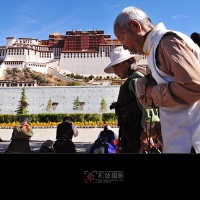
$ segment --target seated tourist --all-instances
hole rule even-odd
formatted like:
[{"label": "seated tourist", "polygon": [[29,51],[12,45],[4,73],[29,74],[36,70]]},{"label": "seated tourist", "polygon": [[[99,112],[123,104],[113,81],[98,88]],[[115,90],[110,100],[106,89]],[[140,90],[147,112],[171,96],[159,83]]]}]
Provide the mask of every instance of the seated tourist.
[{"label": "seated tourist", "polygon": [[114,133],[109,125],[105,125],[104,128],[99,134],[93,145],[92,145],[90,149],[90,153],[114,153],[116,147],[114,143],[114,140],[117,139],[117,135]]},{"label": "seated tourist", "polygon": [[13,129],[11,140],[11,143],[9,144],[7,149],[6,152],[11,153],[31,153],[31,149],[30,146],[29,141],[33,135],[33,131],[31,126],[29,125],[28,121],[28,117],[24,116],[20,118],[20,124],[16,125]]},{"label": "seated tourist", "polygon": [[56,140],[54,144],[53,145],[54,151],[57,153],[75,153],[76,151],[75,145],[72,141],[72,138],[78,136],[78,132],[77,128],[74,124],[67,115],[66,117],[63,118],[63,122],[59,124],[58,124],[56,132]]},{"label": "seated tourist", "polygon": [[39,150],[40,153],[54,153],[53,142],[52,140],[45,140],[47,141],[43,142]]}]

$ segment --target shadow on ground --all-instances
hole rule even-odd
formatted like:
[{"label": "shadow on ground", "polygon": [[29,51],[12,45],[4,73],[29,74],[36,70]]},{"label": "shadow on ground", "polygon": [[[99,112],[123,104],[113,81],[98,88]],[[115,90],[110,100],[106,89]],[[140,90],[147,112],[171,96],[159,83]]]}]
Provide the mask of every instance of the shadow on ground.
[{"label": "shadow on ground", "polygon": [[[76,146],[77,153],[89,153],[90,148],[92,144],[91,143],[83,142],[74,142],[74,143]],[[33,154],[34,153],[38,153],[39,148],[40,148],[44,141],[36,140],[31,140],[30,143],[31,149]],[[10,142],[10,140],[5,140],[1,142],[0,143],[0,153],[5,153],[6,150]]]}]

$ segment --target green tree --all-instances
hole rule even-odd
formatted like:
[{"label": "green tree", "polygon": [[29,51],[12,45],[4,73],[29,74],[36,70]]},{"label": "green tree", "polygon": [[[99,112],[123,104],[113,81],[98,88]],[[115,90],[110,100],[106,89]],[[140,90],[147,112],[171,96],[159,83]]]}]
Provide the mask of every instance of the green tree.
[{"label": "green tree", "polygon": [[52,102],[51,97],[48,101],[47,108],[46,106],[46,111],[50,113],[52,108]]},{"label": "green tree", "polygon": [[73,110],[78,111],[82,111],[83,109],[83,107],[78,96],[77,97],[74,101],[73,106]]},{"label": "green tree", "polygon": [[25,87],[23,87],[22,90],[21,97],[19,103],[19,105],[16,111],[17,113],[17,115],[24,115],[28,114],[28,105],[29,105],[27,101],[26,92]]},{"label": "green tree", "polygon": [[107,112],[107,106],[106,102],[104,98],[102,98],[100,105],[100,107],[99,111],[102,112],[102,113]]}]

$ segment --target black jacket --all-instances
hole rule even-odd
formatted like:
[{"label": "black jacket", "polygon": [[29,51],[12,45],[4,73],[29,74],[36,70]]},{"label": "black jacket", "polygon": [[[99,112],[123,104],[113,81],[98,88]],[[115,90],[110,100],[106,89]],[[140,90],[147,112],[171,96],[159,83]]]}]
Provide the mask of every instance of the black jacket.
[{"label": "black jacket", "polygon": [[72,139],[74,132],[73,134],[72,123],[66,122],[62,122],[64,123],[58,124],[56,134],[56,139]]},{"label": "black jacket", "polygon": [[119,135],[119,141],[118,143],[120,152],[125,153],[139,153],[140,147],[141,146],[140,141],[140,137],[142,130],[141,121],[142,117],[142,113],[138,104],[137,99],[134,93],[129,88],[129,81],[131,81],[131,77],[125,81],[123,85],[121,85],[118,97],[117,103],[118,107],[115,110],[117,117],[118,115]]}]

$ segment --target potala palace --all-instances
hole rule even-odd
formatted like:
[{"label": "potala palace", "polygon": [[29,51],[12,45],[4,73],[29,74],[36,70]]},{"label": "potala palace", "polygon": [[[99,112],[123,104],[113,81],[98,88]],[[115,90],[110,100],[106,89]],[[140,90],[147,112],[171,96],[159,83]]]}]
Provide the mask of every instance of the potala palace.
[{"label": "potala palace", "polygon": [[[48,40],[43,40],[39,41],[38,39],[30,38],[21,38],[17,39],[14,37],[6,37],[6,46],[0,46],[0,76],[3,76],[3,71],[7,68],[21,68],[28,67],[38,72],[47,73],[48,68],[53,68],[59,70],[60,72],[71,73],[87,76],[93,75],[94,76],[100,76],[104,77],[109,75],[104,72],[104,68],[108,65],[110,61],[109,56],[110,52],[113,48],[117,46],[121,46],[120,42],[116,39],[111,39],[111,35],[106,35],[103,30],[98,30],[94,31],[88,30],[90,31],[66,31],[66,35],[62,35],[59,33],[50,34]],[[144,55],[141,60],[137,63],[140,65],[146,65],[147,63]]]},{"label": "potala palace", "polygon": [[[121,46],[120,42],[115,39],[111,39],[111,35],[106,35],[103,30],[92,31],[66,31],[65,36],[58,33],[50,34],[48,40],[41,40],[30,38],[23,38],[7,37],[5,46],[0,46],[0,77],[2,77],[5,69],[10,68],[17,68],[22,69],[26,67],[45,74],[49,72],[48,68],[55,69],[61,73],[72,73],[85,76],[91,76],[89,75],[106,77],[109,75],[104,72],[104,69],[110,62],[109,54],[112,49],[117,46]],[[71,87],[67,86],[63,87],[47,87],[35,86],[34,81],[29,85],[19,81],[15,84],[7,83],[2,83],[0,86],[0,113],[5,114],[16,114],[16,111],[19,101],[21,95],[22,87],[27,87],[26,91],[29,114],[46,113],[46,107],[50,98],[58,104],[52,112],[58,113],[73,113],[73,102],[78,95],[83,103],[84,101],[84,113],[99,113],[100,103],[103,97],[105,100],[108,108],[107,112],[114,112],[108,109],[112,102],[117,100],[119,86],[97,86],[85,87],[75,86]],[[146,58],[144,56],[137,64],[143,66],[147,65]]]}]

